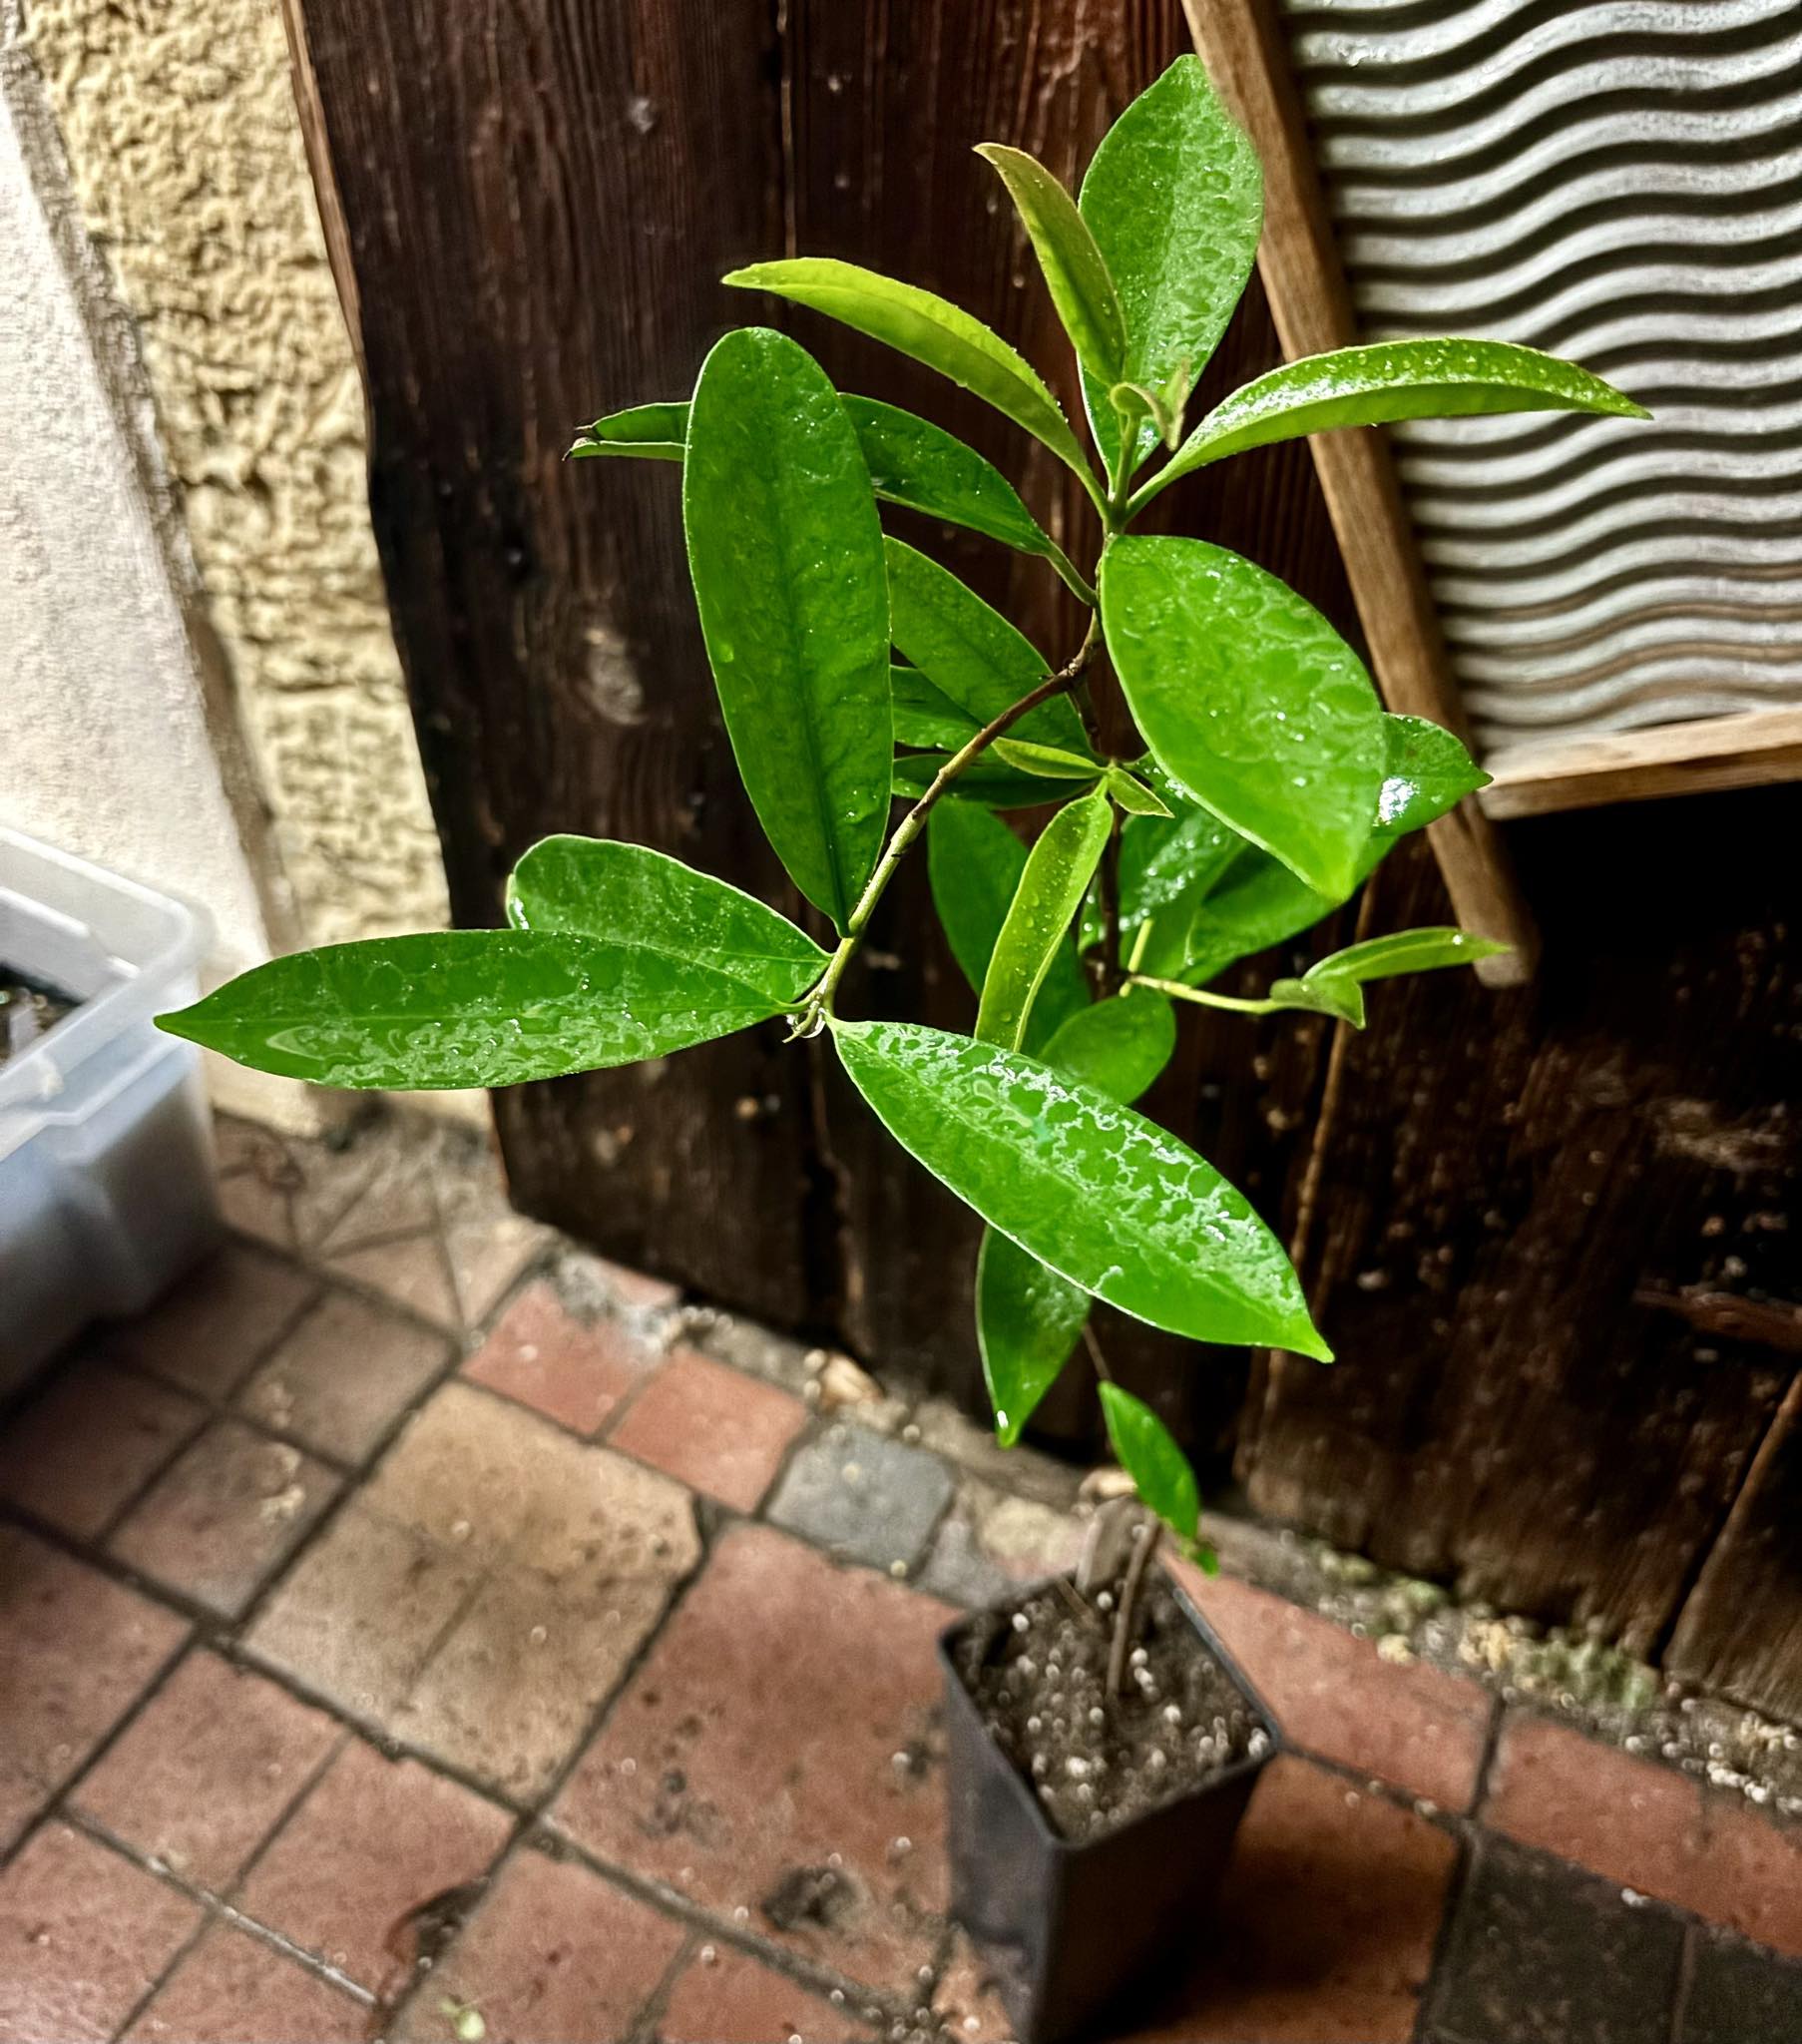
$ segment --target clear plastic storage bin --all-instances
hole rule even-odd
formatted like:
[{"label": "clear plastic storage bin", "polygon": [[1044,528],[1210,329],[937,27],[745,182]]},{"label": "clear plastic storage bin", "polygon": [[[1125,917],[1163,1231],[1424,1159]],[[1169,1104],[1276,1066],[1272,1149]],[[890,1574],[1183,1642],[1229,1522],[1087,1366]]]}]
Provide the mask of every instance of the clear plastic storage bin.
[{"label": "clear plastic storage bin", "polygon": [[0,828],[0,962],[78,999],[81,1004],[0,1068],[0,1394],[4,1394],[91,1318],[141,1311],[212,1243],[219,1229],[211,1130],[197,1049],[154,1028],[154,1014],[194,999],[205,931],[198,915],[178,902],[16,833]]}]

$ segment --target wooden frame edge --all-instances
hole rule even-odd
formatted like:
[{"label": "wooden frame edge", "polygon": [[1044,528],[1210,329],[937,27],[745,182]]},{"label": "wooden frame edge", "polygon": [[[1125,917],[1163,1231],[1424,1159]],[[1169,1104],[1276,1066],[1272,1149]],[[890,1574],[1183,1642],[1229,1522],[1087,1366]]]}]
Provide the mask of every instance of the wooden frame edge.
[{"label": "wooden frame edge", "polygon": [[1495,751],[1484,763],[1494,778],[1478,798],[1486,816],[1512,818],[1609,803],[1802,779],[1802,708],[1747,712],[1633,731],[1526,741]]}]

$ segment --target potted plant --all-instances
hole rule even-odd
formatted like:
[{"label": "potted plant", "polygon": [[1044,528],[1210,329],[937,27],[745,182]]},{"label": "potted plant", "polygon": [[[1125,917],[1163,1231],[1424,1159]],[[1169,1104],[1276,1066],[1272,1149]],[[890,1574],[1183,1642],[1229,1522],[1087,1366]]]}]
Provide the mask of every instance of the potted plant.
[{"label": "potted plant", "polygon": [[[558,835],[530,849],[509,882],[506,927],[345,944],[272,961],[163,1024],[257,1068],[332,1085],[395,1088],[501,1086],[651,1058],[783,1017],[792,1039],[824,1038],[894,1139],[984,1218],[976,1327],[1001,1439],[1011,1444],[1080,1346],[1093,1358],[1111,1442],[1154,1520],[1104,1519],[1087,1569],[947,1638],[958,1906],[1004,1957],[1016,2022],[1030,2040],[1067,2036],[1150,1967],[1211,1886],[1276,1728],[1150,1555],[1162,1528],[1202,1563],[1195,1475],[1161,1420],[1113,1380],[1086,1326],[1092,1297],[1197,1342],[1267,1345],[1330,1361],[1283,1249],[1246,1200],[1193,1150],[1131,1107],[1170,1058],[1180,1006],[1322,1013],[1359,1027],[1371,981],[1475,960],[1499,947],[1457,928],[1412,929],[1358,942],[1248,1000],[1209,987],[1225,966],[1305,930],[1348,899],[1399,837],[1442,815],[1486,779],[1452,734],[1384,711],[1358,658],[1321,616],[1263,569],[1209,543],[1132,531],[1147,504],[1202,464],[1287,436],[1434,414],[1540,409],[1637,414],[1640,408],[1582,368],[1520,346],[1453,338],[1362,346],[1273,368],[1185,427],[1186,401],[1247,279],[1261,224],[1260,168],[1193,59],[1180,60],[1128,108],[1095,154],[1078,201],[1021,151],[985,147],[1018,211],[1080,366],[1092,453],[1032,366],[983,324],[933,293],[834,259],[759,262],[724,279],[839,319],[973,390],[1071,466],[1095,507],[1096,560],[1074,563],[990,462],[924,417],[836,389],[797,340],[763,326],[729,330],[704,359],[690,398],[606,415],[577,435],[573,455],[676,461],[698,616],[744,789],[792,882],[830,928],[829,947],[771,906],[645,846]],[[894,871],[923,838],[949,944],[979,997],[969,1035],[843,1013],[846,974]],[[1086,608],[1080,644],[1050,659],[941,565],[881,528],[879,505],[900,505],[1042,558]],[[1122,758],[1103,750],[1089,690],[1106,657],[1143,744]],[[998,811],[1051,810],[1028,845]]]}]

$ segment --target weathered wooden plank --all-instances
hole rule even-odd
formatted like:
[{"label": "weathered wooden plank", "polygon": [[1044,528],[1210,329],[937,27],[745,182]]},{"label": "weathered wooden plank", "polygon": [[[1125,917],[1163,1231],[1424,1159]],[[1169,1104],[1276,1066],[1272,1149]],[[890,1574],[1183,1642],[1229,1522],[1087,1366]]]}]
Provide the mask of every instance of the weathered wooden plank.
[{"label": "weathered wooden plank", "polygon": [[[1802,804],[1791,789],[1542,820],[1517,826],[1522,873],[1548,942],[1539,985],[1496,995],[1455,974],[1431,975],[1378,990],[1372,1030],[1341,1045],[1328,1141],[1315,1162],[1304,1278],[1342,1360],[1330,1370],[1282,1357],[1269,1367],[1240,1452],[1255,1503],[1349,1545],[1545,1617],[1598,1624],[1639,1650],[1658,1644],[1721,1525],[1795,1366],[1756,1311],[1671,1310],[1668,1302],[1733,1295],[1756,1308],[1801,1296],[1791,1217],[1801,1156],[1793,842]],[[1430,861],[1410,845],[1382,870],[1371,913],[1377,929],[1445,919],[1445,895]],[[1795,1585],[1739,1579],[1738,1594],[1777,1617]]]},{"label": "weathered wooden plank", "polygon": [[[460,922],[495,921],[504,872],[535,836],[560,827],[645,840],[782,900],[782,881],[736,784],[687,595],[674,473],[560,460],[573,424],[610,405],[685,391],[708,340],[744,308],[714,281],[723,268],[781,244],[783,179],[770,12],[752,0],[709,6],[639,0],[598,8],[565,0],[290,0],[314,152],[367,378],[373,516]],[[512,1181],[521,1204],[631,1260],[792,1324],[834,1288],[811,1260],[804,1068],[769,1030],[637,1071],[512,1091],[496,1100]]]}]

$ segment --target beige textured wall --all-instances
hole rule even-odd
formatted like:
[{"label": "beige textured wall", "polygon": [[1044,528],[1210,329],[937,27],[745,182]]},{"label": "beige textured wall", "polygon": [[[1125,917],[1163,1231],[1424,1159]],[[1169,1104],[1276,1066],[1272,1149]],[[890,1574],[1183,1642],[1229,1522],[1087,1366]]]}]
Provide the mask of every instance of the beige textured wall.
[{"label": "beige textured wall", "polygon": [[278,856],[304,936],[321,942],[444,921],[444,883],[368,525],[361,394],[327,260],[291,97],[287,54],[275,0],[22,0],[20,25],[56,116],[82,221],[136,325],[162,443],[263,792],[272,810]]}]

